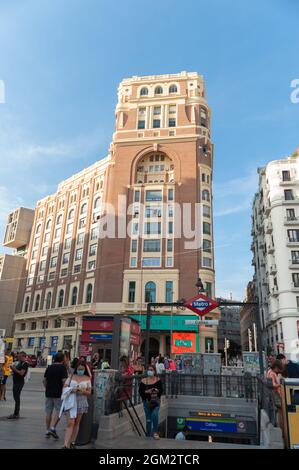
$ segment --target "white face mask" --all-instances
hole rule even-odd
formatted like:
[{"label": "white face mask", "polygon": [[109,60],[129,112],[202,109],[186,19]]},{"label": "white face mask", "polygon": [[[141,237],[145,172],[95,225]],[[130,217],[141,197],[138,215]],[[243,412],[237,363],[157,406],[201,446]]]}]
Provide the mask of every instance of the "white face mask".
[{"label": "white face mask", "polygon": [[148,377],[153,377],[154,375],[154,371],[150,370],[148,370],[147,373]]}]

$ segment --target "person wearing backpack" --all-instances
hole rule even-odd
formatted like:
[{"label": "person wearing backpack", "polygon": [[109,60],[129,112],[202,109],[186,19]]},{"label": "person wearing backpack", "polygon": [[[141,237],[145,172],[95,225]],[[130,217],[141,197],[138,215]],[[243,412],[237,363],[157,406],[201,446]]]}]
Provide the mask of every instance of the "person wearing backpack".
[{"label": "person wearing backpack", "polygon": [[16,365],[12,365],[10,366],[13,373],[13,395],[15,403],[15,407],[13,415],[8,416],[8,419],[18,419],[20,410],[20,397],[25,381],[25,377],[28,371],[28,364],[26,361],[27,354],[23,351],[18,354],[18,361]]}]

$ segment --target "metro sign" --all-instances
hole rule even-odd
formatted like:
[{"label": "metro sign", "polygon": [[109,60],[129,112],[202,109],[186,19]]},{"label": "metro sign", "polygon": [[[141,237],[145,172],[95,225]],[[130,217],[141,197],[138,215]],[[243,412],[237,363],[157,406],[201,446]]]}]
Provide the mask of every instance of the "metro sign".
[{"label": "metro sign", "polygon": [[200,294],[195,297],[187,301],[184,305],[187,308],[191,310],[197,314],[203,316],[212,310],[214,310],[219,304],[215,301],[202,294]]}]

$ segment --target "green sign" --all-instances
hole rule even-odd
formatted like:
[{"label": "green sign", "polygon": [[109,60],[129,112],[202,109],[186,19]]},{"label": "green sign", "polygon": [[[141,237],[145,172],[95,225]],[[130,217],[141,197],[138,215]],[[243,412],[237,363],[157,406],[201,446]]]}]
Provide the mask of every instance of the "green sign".
[{"label": "green sign", "polygon": [[191,347],[192,345],[192,341],[190,340],[175,340],[174,342],[175,346],[180,347]]},{"label": "green sign", "polygon": [[[198,332],[198,325],[186,325],[184,320],[198,320],[198,316],[194,315],[182,315],[174,314],[173,316],[169,315],[151,315],[150,330],[152,331],[156,330],[157,331],[165,330],[166,331],[193,331]],[[129,316],[139,322],[141,318],[141,330],[146,330],[146,315],[131,315]]]}]

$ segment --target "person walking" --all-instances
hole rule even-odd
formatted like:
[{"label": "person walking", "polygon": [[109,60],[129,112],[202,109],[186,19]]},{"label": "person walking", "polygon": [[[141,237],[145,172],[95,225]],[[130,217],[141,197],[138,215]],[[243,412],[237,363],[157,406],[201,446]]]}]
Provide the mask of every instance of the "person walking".
[{"label": "person walking", "polygon": [[88,412],[88,402],[87,397],[91,395],[91,382],[88,369],[85,360],[79,360],[72,376],[65,381],[61,398],[62,398],[62,404],[59,417],[63,412],[66,413],[67,419],[67,427],[65,433],[64,444],[63,449],[76,449],[75,444],[78,434],[82,416]]},{"label": "person walking", "polygon": [[147,437],[152,437],[152,427],[153,429],[153,436],[156,440],[160,439],[158,432],[159,417],[160,401],[163,390],[162,383],[159,377],[157,377],[155,367],[150,364],[147,371],[147,377],[143,378],[140,383],[139,388],[139,393],[142,399],[146,418],[146,431]]},{"label": "person walking", "polygon": [[27,354],[23,351],[18,354],[18,361],[16,365],[11,364],[10,368],[13,373],[13,397],[15,402],[15,406],[14,413],[7,418],[9,419],[18,419],[20,411],[20,398],[21,394],[25,381],[25,377],[28,372],[28,364],[26,361]]},{"label": "person walking", "polygon": [[5,356],[5,361],[2,368],[3,370],[3,374],[2,385],[1,389],[0,400],[6,400],[6,385],[8,377],[10,377],[11,373],[11,369],[10,366],[12,365],[14,358],[12,354],[13,353],[7,353]]},{"label": "person walking", "polygon": [[267,372],[267,379],[271,379],[272,383],[273,391],[274,407],[275,405],[277,420],[279,425],[283,430],[283,424],[281,406],[281,388],[280,384],[281,374],[283,372],[283,368],[281,363],[279,360],[275,360],[272,364],[270,368]]},{"label": "person walking", "polygon": [[55,439],[59,438],[56,431],[57,424],[60,420],[59,415],[62,403],[61,398],[63,387],[68,375],[66,367],[64,364],[64,354],[61,352],[55,355],[53,364],[47,367],[46,371],[45,371],[43,383],[45,388],[45,394],[46,398],[45,402],[46,424],[46,436],[48,439],[51,435]]},{"label": "person walking", "polygon": [[164,359],[165,358],[161,357],[160,356],[159,361],[156,365],[156,371],[158,375],[163,374],[165,372]]}]

